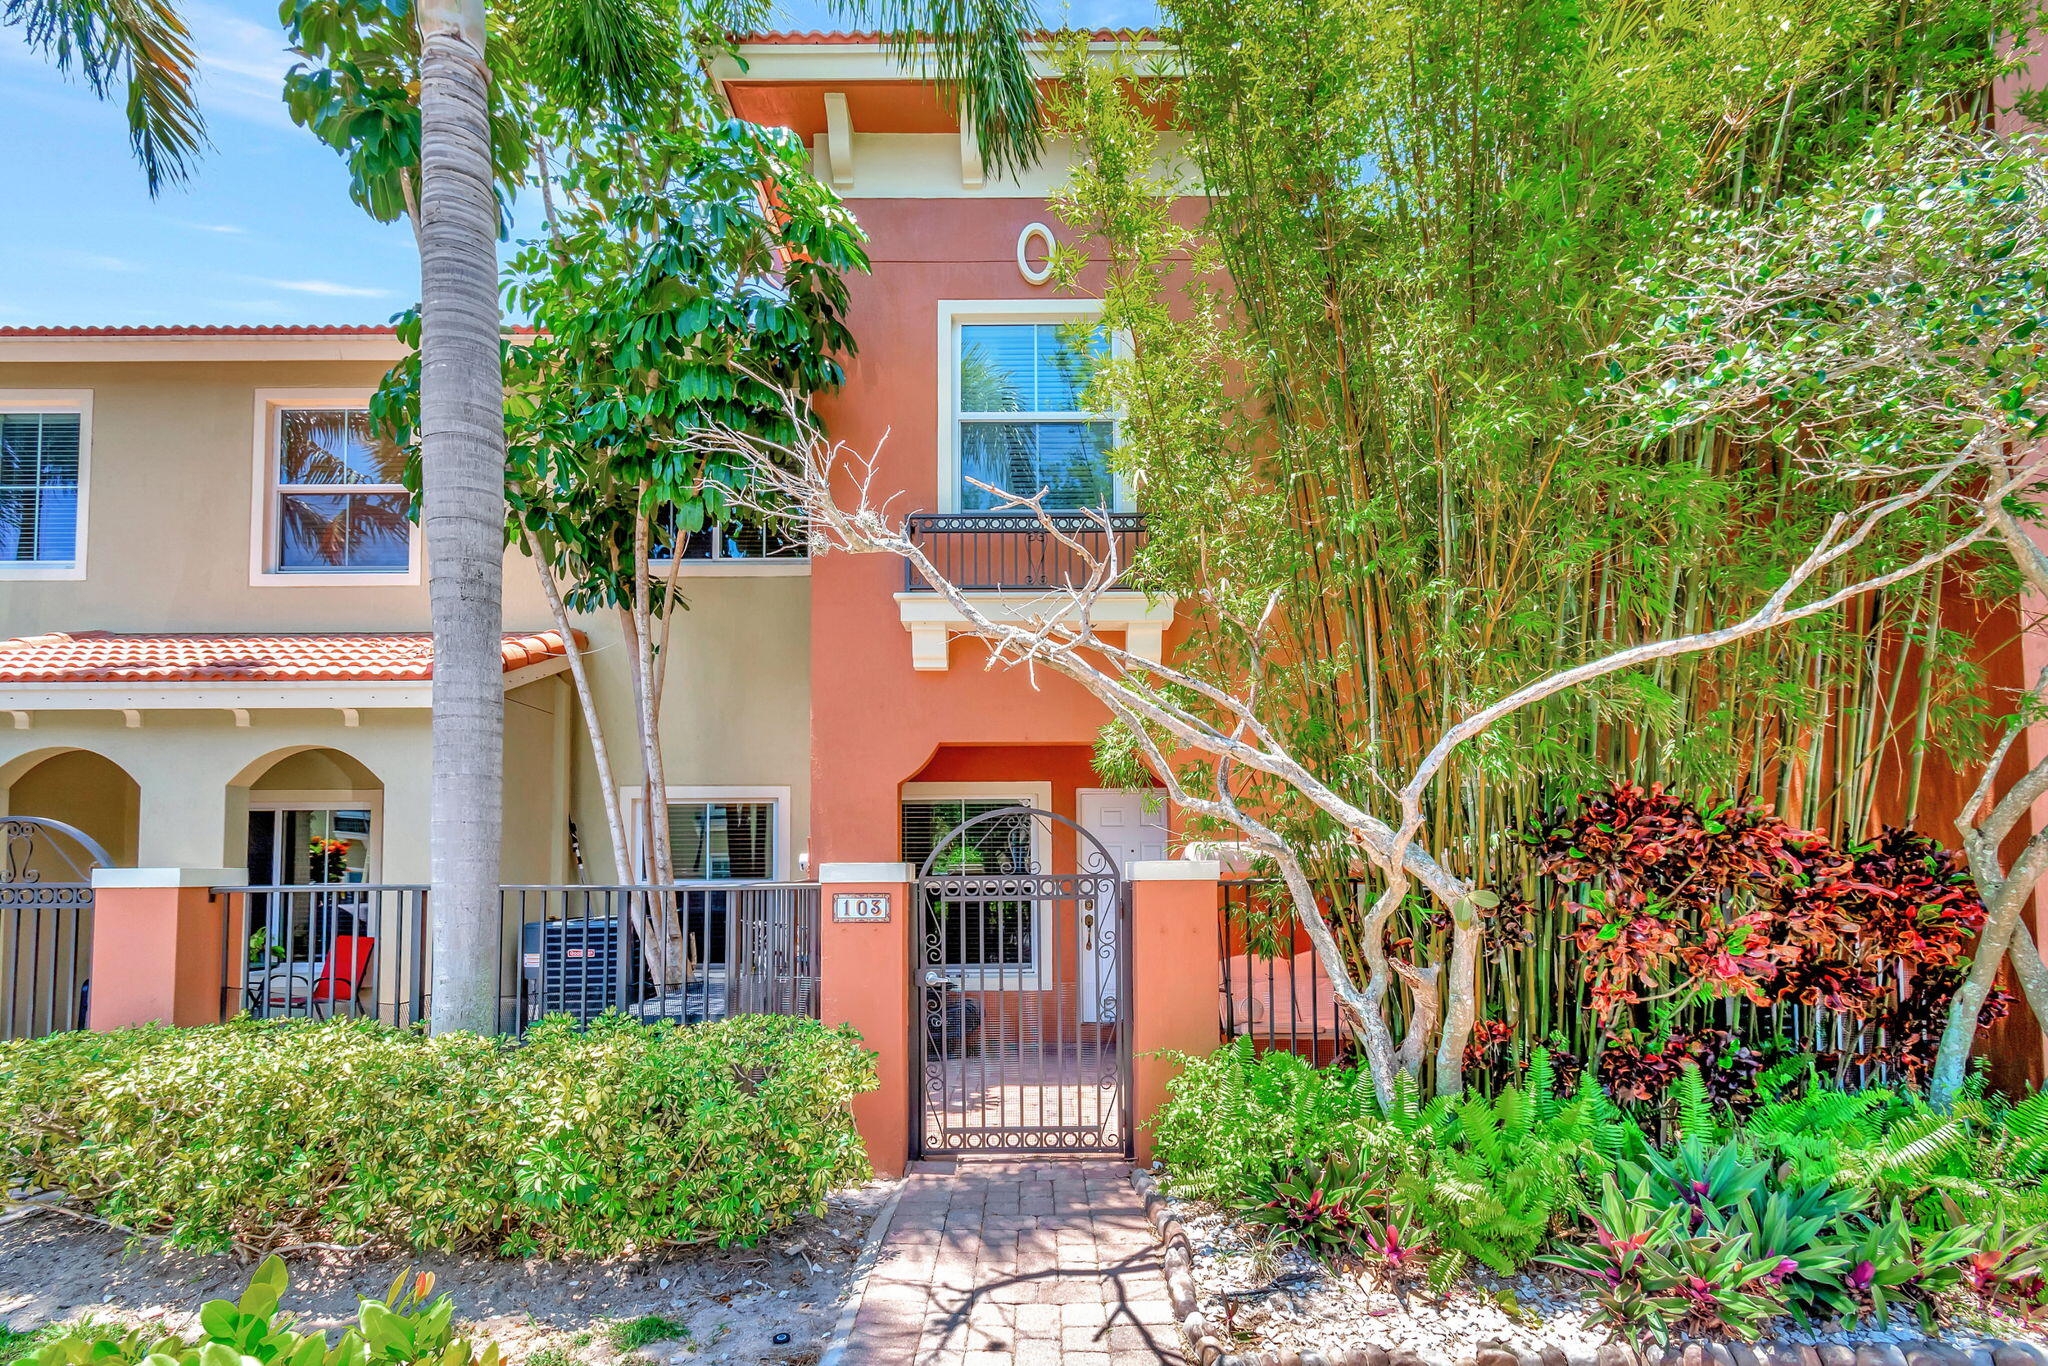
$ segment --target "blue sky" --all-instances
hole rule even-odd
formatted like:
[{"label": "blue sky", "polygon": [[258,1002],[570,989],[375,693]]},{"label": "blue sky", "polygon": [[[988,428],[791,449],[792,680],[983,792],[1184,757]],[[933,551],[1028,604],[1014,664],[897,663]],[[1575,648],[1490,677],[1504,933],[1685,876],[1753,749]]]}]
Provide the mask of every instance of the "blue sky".
[{"label": "blue sky", "polygon": [[[0,28],[0,161],[16,189],[0,218],[0,324],[313,323],[382,322],[414,300],[418,266],[408,228],[374,224],[348,201],[340,159],[290,122],[279,99],[280,77],[289,65],[272,0],[184,0],[203,63],[200,97],[214,144],[190,184],[151,200],[128,150],[122,113],[31,55],[15,30]],[[1147,0],[1079,0],[1071,21],[1104,26],[1144,23],[1153,9]],[[808,0],[786,4],[781,28],[836,27],[825,5]]]}]

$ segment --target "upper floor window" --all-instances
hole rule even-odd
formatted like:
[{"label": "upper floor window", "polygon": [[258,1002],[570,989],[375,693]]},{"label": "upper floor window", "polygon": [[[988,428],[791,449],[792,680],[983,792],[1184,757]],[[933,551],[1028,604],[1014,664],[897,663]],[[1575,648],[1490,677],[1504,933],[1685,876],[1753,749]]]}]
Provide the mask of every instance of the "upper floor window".
[{"label": "upper floor window", "polygon": [[410,567],[412,526],[407,515],[409,499],[401,480],[404,458],[399,449],[376,434],[364,408],[278,408],[273,520],[276,571],[283,572],[402,572]]},{"label": "upper floor window", "polygon": [[255,457],[251,551],[251,583],[269,586],[397,585],[419,582],[419,538],[408,516],[410,498],[402,484],[405,454],[378,434],[369,416],[365,391],[345,389],[259,390],[255,396]]},{"label": "upper floor window", "polygon": [[85,455],[85,416],[82,403],[76,406],[37,402],[32,406],[0,406],[0,577],[74,577],[82,565],[82,490]]},{"label": "upper floor window", "polygon": [[802,565],[809,555],[807,541],[800,528],[767,526],[746,520],[738,520],[729,525],[709,526],[688,535],[683,545],[682,558],[685,564],[713,563],[722,564],[779,564]]},{"label": "upper floor window", "polygon": [[1115,414],[1084,408],[1084,395],[1099,366],[1110,354],[1109,337],[1084,319],[1034,319],[1013,321],[960,320],[954,328],[952,389],[957,510],[969,512],[999,508],[1002,501],[979,485],[986,485],[1025,497],[1044,491],[1049,508],[1112,508],[1119,505],[1119,491],[1107,457],[1114,440]]}]

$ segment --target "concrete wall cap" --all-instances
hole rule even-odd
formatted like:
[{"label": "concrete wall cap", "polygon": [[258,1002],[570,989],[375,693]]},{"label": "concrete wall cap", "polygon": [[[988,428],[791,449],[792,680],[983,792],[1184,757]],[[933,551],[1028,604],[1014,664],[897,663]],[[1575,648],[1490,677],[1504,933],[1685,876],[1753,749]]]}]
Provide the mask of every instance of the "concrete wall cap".
[{"label": "concrete wall cap", "polygon": [[249,879],[247,869],[226,868],[149,867],[145,868],[96,868],[91,871],[91,885],[97,889],[165,889],[245,885]]},{"label": "concrete wall cap", "polygon": [[1182,860],[1135,861],[1127,865],[1124,876],[1130,881],[1219,881],[1221,874],[1221,864],[1215,860]]},{"label": "concrete wall cap", "polygon": [[907,883],[917,878],[917,866],[906,863],[826,863],[820,866],[819,879],[821,884],[850,884]]}]

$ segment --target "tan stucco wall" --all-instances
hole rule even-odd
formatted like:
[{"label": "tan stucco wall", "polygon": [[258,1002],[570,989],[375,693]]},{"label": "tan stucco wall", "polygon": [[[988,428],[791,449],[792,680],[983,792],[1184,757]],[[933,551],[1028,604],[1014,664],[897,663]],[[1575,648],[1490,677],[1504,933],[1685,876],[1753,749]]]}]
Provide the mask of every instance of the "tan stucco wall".
[{"label": "tan stucco wall", "polygon": [[[0,343],[0,390],[91,390],[85,579],[78,581],[0,581],[0,637],[55,630],[288,632],[428,630],[430,618],[425,584],[281,587],[249,582],[258,390],[373,388],[385,366],[377,360],[15,361]],[[383,786],[382,877],[391,882],[426,880],[427,712],[363,708],[353,729],[334,711],[252,711],[246,728],[225,711],[151,711],[131,730],[117,712],[37,711],[28,731],[0,727],[0,801],[28,755],[69,748],[92,750],[120,764],[141,786],[134,860],[143,865],[233,866],[243,859],[247,770],[280,753],[327,745],[359,761]],[[809,769],[809,577],[702,574],[692,567],[681,583],[690,607],[675,624],[662,727],[668,781],[675,786],[771,786],[791,789],[790,864],[807,841]],[[588,881],[612,880],[610,847],[586,732],[565,678],[528,685],[510,695],[507,716],[506,881],[575,880],[566,825],[574,817]],[[595,688],[622,782],[642,781],[622,647],[613,617],[578,618],[590,641]],[[552,625],[531,563],[508,554],[504,599],[507,630],[539,630]],[[299,789],[280,776],[269,787]]]},{"label": "tan stucco wall", "polygon": [[[38,816],[71,825],[95,841],[116,864],[131,863],[135,857],[140,792],[133,780],[110,761],[88,751],[74,750],[52,755],[24,772],[0,798],[0,813]],[[47,881],[72,881],[69,863],[86,855],[67,840],[60,851],[46,851],[39,845],[31,854],[31,867]]]}]

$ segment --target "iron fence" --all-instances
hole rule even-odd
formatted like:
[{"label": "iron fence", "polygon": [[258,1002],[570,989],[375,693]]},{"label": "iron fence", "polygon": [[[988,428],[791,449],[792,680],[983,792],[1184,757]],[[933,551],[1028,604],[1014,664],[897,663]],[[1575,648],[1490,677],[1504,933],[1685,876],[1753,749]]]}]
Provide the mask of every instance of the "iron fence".
[{"label": "iron fence", "polygon": [[[638,1019],[701,1023],[744,1013],[819,1014],[818,890],[815,884],[745,884],[726,886],[511,885],[502,888],[497,974],[498,1030],[518,1034],[544,1015],[564,1014],[584,1023],[612,1009]],[[415,885],[347,884],[216,888],[224,903],[223,1013],[263,1018],[369,1016],[404,1027],[427,1019],[431,1008],[432,954],[428,888]]]},{"label": "iron fence", "polygon": [[88,883],[0,883],[0,1041],[33,1038],[85,1027],[89,986],[93,890]]},{"label": "iron fence", "polygon": [[1288,899],[1284,886],[1276,880],[1255,879],[1221,883],[1218,928],[1220,979],[1219,1027],[1224,1042],[1247,1036],[1258,1049],[1291,1051],[1320,1064],[1337,1060],[1349,1047],[1334,990]]},{"label": "iron fence", "polygon": [[370,1016],[402,1027],[425,1019],[431,968],[427,922],[427,889],[417,884],[256,885],[214,889],[224,906],[223,1016],[245,1012],[259,1018]]},{"label": "iron fence", "polygon": [[819,1009],[819,893],[816,884],[746,884],[730,886],[512,886],[504,889],[508,932],[500,979],[501,1029],[515,1033],[545,1014],[566,1014],[584,1021],[613,1008],[636,1019],[701,1023],[753,1012],[817,1017]]},{"label": "iron fence", "polygon": [[[1070,545],[1048,531],[1034,513],[915,514],[906,518],[906,530],[946,580],[970,592],[1053,588],[1087,581],[1090,558],[1105,558],[1113,549],[1119,565],[1127,568],[1146,541],[1145,523],[1142,514],[1120,513],[1102,515],[1079,512],[1051,514],[1051,522],[1076,545]],[[933,591],[909,561],[905,562],[904,591]]]}]

